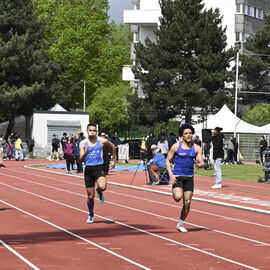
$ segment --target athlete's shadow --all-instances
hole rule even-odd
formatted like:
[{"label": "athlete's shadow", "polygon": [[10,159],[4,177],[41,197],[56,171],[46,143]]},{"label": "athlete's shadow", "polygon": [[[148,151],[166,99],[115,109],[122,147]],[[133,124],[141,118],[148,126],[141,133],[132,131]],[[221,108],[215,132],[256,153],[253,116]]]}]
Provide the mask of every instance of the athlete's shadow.
[{"label": "athlete's shadow", "polygon": [[10,208],[0,208],[0,211],[10,210],[14,210],[16,209]]},{"label": "athlete's shadow", "polygon": [[205,231],[213,231],[210,229],[206,229],[208,228],[199,227],[201,228],[187,228],[188,232],[192,232]]}]

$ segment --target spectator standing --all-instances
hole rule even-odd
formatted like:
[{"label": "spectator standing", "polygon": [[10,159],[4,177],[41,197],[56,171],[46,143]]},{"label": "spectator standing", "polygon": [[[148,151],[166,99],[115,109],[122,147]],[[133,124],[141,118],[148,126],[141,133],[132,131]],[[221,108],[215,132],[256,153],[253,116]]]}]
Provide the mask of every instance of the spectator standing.
[{"label": "spectator standing", "polygon": [[63,136],[61,140],[61,144],[63,153],[65,153],[65,145],[68,139],[67,137],[67,133],[63,133]]},{"label": "spectator standing", "polygon": [[224,135],[221,133],[222,129],[223,128],[217,127],[214,129],[214,133],[212,137],[211,138],[213,146],[213,155],[214,165],[216,177],[216,184],[211,187],[212,188],[222,188],[222,177],[221,164],[222,160],[224,157],[223,143]]},{"label": "spectator standing", "polygon": [[83,173],[82,161],[81,163],[80,158],[80,152],[79,145],[82,140],[79,134],[77,134],[79,133],[75,134],[74,147],[74,154],[77,167],[77,172],[78,174]]},{"label": "spectator standing", "polygon": [[6,142],[3,135],[0,135],[0,148],[2,152],[3,155],[4,152],[4,146],[6,143]]},{"label": "spectator standing", "polygon": [[261,165],[263,162],[263,151],[264,151],[266,150],[268,145],[267,141],[266,141],[264,136],[262,136],[260,142],[260,153]]},{"label": "spectator standing", "polygon": [[26,141],[29,154],[31,159],[33,158],[33,151],[34,143],[34,139],[33,139],[30,137],[28,137],[27,141]]},{"label": "spectator standing", "polygon": [[169,137],[168,140],[168,145],[169,151],[173,144],[175,144],[177,141],[176,136],[174,132],[171,132]]},{"label": "spectator standing", "polygon": [[234,138],[232,140],[234,147],[234,154],[233,152],[234,157],[234,161],[237,165],[238,159],[238,149],[239,145],[237,140],[238,139]]},{"label": "spectator standing", "polygon": [[140,161],[145,160],[146,156],[147,149],[146,148],[146,140],[145,136],[143,136],[141,141],[140,148]]},{"label": "spectator standing", "polygon": [[13,158],[13,154],[15,145],[15,141],[14,134],[12,133],[8,136],[7,143],[7,150],[6,157],[10,160],[14,159]]},{"label": "spectator standing", "polygon": [[227,151],[227,163],[230,164],[234,164],[234,159],[233,161],[234,153],[234,145],[232,139],[234,138],[230,137],[231,138],[227,141],[225,143]]},{"label": "spectator standing", "polygon": [[[65,143],[64,154],[66,161],[67,170],[66,174],[69,174],[74,171],[74,144],[73,140],[72,135],[70,135],[67,137],[67,141]],[[70,164],[71,166],[71,172],[70,169]]]},{"label": "spectator standing", "polygon": [[159,141],[157,145],[157,146],[160,150],[162,154],[163,154],[166,158],[169,150],[168,143],[168,142],[165,136],[162,136]]},{"label": "spectator standing", "polygon": [[54,160],[54,154],[55,154],[57,162],[59,159],[59,150],[60,146],[58,137],[55,133],[53,136],[52,142],[51,146],[52,144],[51,160]]},{"label": "spectator standing", "polygon": [[202,145],[202,143],[199,137],[200,136],[196,136],[194,142],[196,144],[201,147]]},{"label": "spectator standing", "polygon": [[0,147],[0,167],[5,167],[3,160],[3,153]]},{"label": "spectator standing", "polygon": [[[104,171],[105,175],[108,175],[110,166],[111,156],[111,148],[105,145],[104,145],[102,149],[103,153],[104,167]],[[109,140],[105,133],[103,133],[105,132],[101,133],[101,137]]]},{"label": "spectator standing", "polygon": [[154,134],[151,132],[150,132],[148,137],[146,141],[147,157],[147,161],[149,161],[152,157],[153,156],[152,153],[151,147],[154,143],[155,144]]},{"label": "spectator standing", "polygon": [[16,153],[15,154],[16,161],[20,161],[18,160],[24,161],[22,147],[22,142],[19,134],[18,133],[17,138],[15,142]]},{"label": "spectator standing", "polygon": [[116,133],[114,133],[113,138],[112,136],[114,147],[115,145],[116,153],[116,159],[118,163],[119,160],[119,145],[121,144],[121,140],[118,138],[118,134]]}]

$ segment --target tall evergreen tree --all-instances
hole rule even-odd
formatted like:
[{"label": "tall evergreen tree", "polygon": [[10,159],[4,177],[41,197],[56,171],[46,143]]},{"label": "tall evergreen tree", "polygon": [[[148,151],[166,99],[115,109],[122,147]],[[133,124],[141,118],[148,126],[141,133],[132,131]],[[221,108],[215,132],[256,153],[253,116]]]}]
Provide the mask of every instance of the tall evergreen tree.
[{"label": "tall evergreen tree", "polygon": [[[270,15],[265,14],[265,25],[262,29],[258,30],[254,36],[248,39],[244,47],[244,48],[248,50],[248,54],[241,55],[240,79],[244,82],[241,86],[241,90],[250,91],[250,94],[240,94],[243,99],[243,103],[251,105],[259,102],[270,103],[270,95],[260,94],[252,94],[252,92],[270,92],[270,84],[269,80],[270,68]],[[244,49],[244,53],[246,52]]]},{"label": "tall evergreen tree", "polygon": [[19,114],[23,114],[28,117],[32,113],[34,108],[41,108],[45,109],[51,106],[56,102],[60,102],[63,106],[68,100],[69,96],[68,89],[70,89],[70,82],[59,79],[57,75],[62,71],[63,67],[59,64],[57,65],[50,61],[47,51],[48,47],[44,40],[44,32],[42,23],[38,20],[33,8],[32,0],[20,0],[14,1],[4,0],[0,0],[0,94],[0,111],[5,118],[10,120],[10,124],[8,131],[12,128],[12,124],[15,117]]},{"label": "tall evergreen tree", "polygon": [[234,49],[225,50],[226,45],[226,40],[225,29],[222,28],[221,23],[222,19],[218,10],[205,10],[201,0],[159,0],[162,15],[159,28],[155,31],[156,35],[156,39],[154,43],[147,39],[145,40],[145,44],[139,43],[136,47],[137,62],[133,70],[136,78],[141,80],[143,84],[143,89],[146,97],[140,101],[141,118],[145,121],[152,121],[156,120],[167,121],[171,118],[180,113],[184,113],[188,122],[191,120],[192,113],[194,106],[205,107],[211,105],[220,107],[226,96],[224,83],[230,78],[230,73],[227,69],[235,54]]}]

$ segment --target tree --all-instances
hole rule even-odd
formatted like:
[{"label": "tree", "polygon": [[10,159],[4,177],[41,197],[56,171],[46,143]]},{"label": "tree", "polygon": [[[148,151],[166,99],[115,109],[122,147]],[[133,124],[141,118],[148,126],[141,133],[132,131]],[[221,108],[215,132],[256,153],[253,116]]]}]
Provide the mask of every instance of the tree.
[{"label": "tree", "polygon": [[[52,58],[58,62],[65,62],[68,67],[64,76],[71,76],[75,84],[81,81],[86,81],[87,87],[87,104],[91,103],[95,92],[100,87],[106,87],[118,81],[121,81],[121,72],[123,65],[129,63],[130,47],[129,49],[130,42],[127,38],[130,34],[130,29],[123,25],[118,26],[113,23],[109,23],[109,17],[107,13],[109,6],[107,0],[68,0],[64,1],[54,0],[34,0],[40,13],[40,17],[46,19],[46,25],[49,32],[47,38],[51,43],[49,51]],[[82,102],[81,95],[73,95],[73,102],[79,106]]]},{"label": "tree", "polygon": [[218,10],[203,10],[202,0],[160,0],[161,11],[162,15],[159,28],[155,30],[156,38],[155,43],[146,38],[145,44],[140,43],[135,47],[137,60],[134,69],[135,77],[143,82],[143,90],[145,94],[145,98],[141,100],[140,108],[146,108],[150,113],[145,113],[140,117],[149,122],[154,120],[167,121],[181,112],[185,114],[187,121],[191,121],[192,110],[194,106],[205,107],[212,105],[219,107],[223,105],[224,98],[228,97],[225,91],[225,82],[230,80],[231,74],[227,69],[235,54],[234,49],[225,50],[226,44],[226,40],[225,29],[222,29],[221,22],[222,19]]},{"label": "tree", "polygon": [[[241,66],[239,71],[241,76],[240,79],[244,82],[242,86],[242,90],[253,92],[270,92],[269,72],[270,74],[270,16],[265,13],[265,26],[261,29],[258,30],[254,36],[248,39],[245,45],[245,49],[249,51],[247,55],[241,55]],[[243,100],[243,104],[254,104],[258,102],[270,102],[270,96],[261,94],[248,94],[246,95],[242,94]]]},{"label": "tree", "polygon": [[92,103],[87,109],[90,115],[90,120],[95,122],[100,125],[100,129],[109,132],[117,131],[122,130],[127,128],[129,124],[128,105],[127,96],[132,95],[131,89],[127,84],[122,82],[108,87],[103,87],[97,90]]},{"label": "tree", "polygon": [[32,2],[31,0],[20,0],[16,1],[0,0],[0,93],[1,97],[0,104],[0,108],[1,114],[11,121],[7,133],[12,129],[13,118],[19,114],[23,114],[27,117],[32,114],[34,108],[47,108],[52,105],[57,101],[62,101],[61,104],[65,105],[69,97],[69,90],[70,85],[68,80],[63,81],[56,76],[63,70],[63,65],[53,63],[49,58],[47,51],[48,47],[44,41],[44,31],[42,22],[37,19],[37,14],[34,13]]},{"label": "tree", "polygon": [[268,104],[256,104],[253,106],[249,106],[248,105],[247,110],[243,117],[243,120],[247,122],[258,126],[262,126],[267,124],[270,123],[270,105]]}]

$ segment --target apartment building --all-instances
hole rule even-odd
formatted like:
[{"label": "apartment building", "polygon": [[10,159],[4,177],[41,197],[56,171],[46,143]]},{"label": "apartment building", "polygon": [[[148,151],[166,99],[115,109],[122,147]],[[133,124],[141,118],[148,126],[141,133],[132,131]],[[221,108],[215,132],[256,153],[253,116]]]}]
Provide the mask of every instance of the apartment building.
[{"label": "apartment building", "polygon": [[[219,8],[220,12],[223,17],[222,22],[223,27],[226,27],[226,31],[228,47],[234,46],[235,42],[245,42],[248,37],[255,34],[257,30],[264,26],[264,12],[270,11],[270,0],[203,0],[206,9],[214,8]],[[131,30],[133,33],[133,42],[131,45],[131,59],[135,62],[134,44],[138,42],[144,43],[147,36],[151,41],[155,41],[154,29],[159,26],[159,19],[161,16],[161,12],[158,0],[130,0],[134,6],[134,10],[124,10],[124,23],[131,24]],[[130,81],[133,88],[138,90],[138,96],[143,97],[142,85],[139,81],[135,80],[134,75],[131,69],[131,66],[124,66],[122,78],[126,81]]]}]

